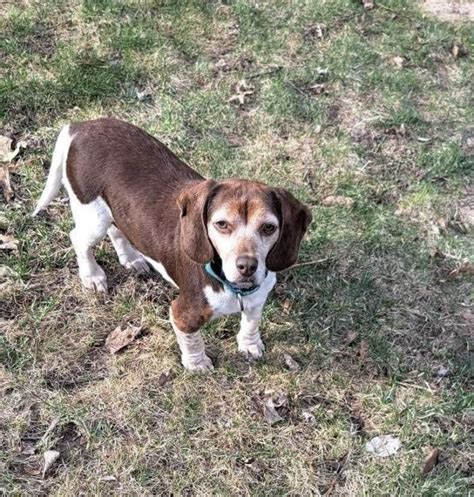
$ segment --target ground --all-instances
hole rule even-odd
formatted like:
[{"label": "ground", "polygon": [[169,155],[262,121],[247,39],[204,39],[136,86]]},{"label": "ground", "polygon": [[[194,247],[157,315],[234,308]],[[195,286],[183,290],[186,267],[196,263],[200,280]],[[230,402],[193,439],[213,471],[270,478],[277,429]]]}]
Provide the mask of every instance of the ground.
[{"label": "ground", "polygon": [[[469,381],[469,344],[473,326],[473,130],[474,29],[467,19],[439,20],[412,0],[360,1],[356,0],[298,1],[156,2],[25,0],[0,5],[0,133],[27,142],[10,167],[13,192],[1,198],[0,232],[10,244],[0,249],[0,401],[0,493],[15,495],[367,495],[440,496],[467,495],[472,484],[472,449],[473,399]],[[175,340],[167,319],[174,290],[157,275],[138,277],[120,266],[108,240],[101,243],[96,255],[109,276],[110,294],[100,297],[81,288],[68,234],[73,224],[66,201],[60,196],[40,218],[29,217],[44,185],[55,137],[64,123],[105,115],[118,116],[148,130],[205,176],[254,178],[287,188],[311,206],[314,219],[296,267],[279,275],[279,282],[265,310],[261,331],[268,350],[264,359],[255,363],[238,356],[235,341],[237,318],[221,319],[204,328],[204,335],[217,369],[208,376],[193,376],[182,369]],[[143,325],[142,334],[122,351],[111,355],[104,345],[107,336],[117,325]],[[366,443],[377,435],[391,435],[402,441],[400,450],[382,459],[366,451]],[[61,455],[42,477],[43,453],[54,449]],[[273,398],[282,421],[270,425],[266,399]],[[423,467],[426,454],[439,448],[438,464]],[[288,353],[300,368],[288,367],[283,356]]]}]

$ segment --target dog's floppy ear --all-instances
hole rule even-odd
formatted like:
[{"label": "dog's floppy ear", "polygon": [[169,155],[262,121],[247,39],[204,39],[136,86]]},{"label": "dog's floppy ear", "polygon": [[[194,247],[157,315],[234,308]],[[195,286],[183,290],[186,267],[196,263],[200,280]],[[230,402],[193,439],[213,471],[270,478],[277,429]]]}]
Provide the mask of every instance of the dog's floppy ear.
[{"label": "dog's floppy ear", "polygon": [[181,247],[189,258],[198,263],[204,264],[212,260],[214,255],[214,250],[209,239],[206,226],[207,222],[207,204],[211,194],[217,183],[212,180],[206,180],[193,183],[189,187],[182,191],[177,200],[178,206],[180,210],[180,239]]},{"label": "dog's floppy ear", "polygon": [[267,257],[266,262],[267,268],[271,271],[281,271],[295,264],[297,260],[300,243],[305,232],[311,221],[312,217],[310,210],[307,206],[298,201],[291,193],[283,189],[273,189],[271,193],[273,200],[280,222],[280,231],[278,240],[272,248]]}]

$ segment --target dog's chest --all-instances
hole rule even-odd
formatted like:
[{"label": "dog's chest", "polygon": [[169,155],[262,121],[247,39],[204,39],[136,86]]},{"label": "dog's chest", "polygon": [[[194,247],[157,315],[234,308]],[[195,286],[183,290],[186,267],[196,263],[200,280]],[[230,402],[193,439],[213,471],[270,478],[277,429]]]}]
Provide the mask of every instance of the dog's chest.
[{"label": "dog's chest", "polygon": [[[227,288],[216,292],[211,286],[205,286],[204,291],[206,299],[213,312],[213,318],[235,313],[241,312],[241,308],[238,297]],[[269,272],[263,283],[260,287],[258,291],[248,296],[242,297],[242,303],[244,311],[249,311],[263,306],[269,293],[273,287],[276,281],[275,273]]]}]

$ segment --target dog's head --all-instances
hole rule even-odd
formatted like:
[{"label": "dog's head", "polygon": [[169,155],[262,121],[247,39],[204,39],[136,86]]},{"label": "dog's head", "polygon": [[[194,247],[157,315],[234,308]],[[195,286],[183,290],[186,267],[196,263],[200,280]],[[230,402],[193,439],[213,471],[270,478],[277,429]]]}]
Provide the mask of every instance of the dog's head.
[{"label": "dog's head", "polygon": [[177,200],[181,213],[181,245],[185,253],[193,260],[201,264],[213,261],[221,265],[221,269],[225,278],[233,284],[244,289],[259,285],[263,282],[268,271],[280,271],[293,265],[296,261],[301,240],[311,220],[310,208],[301,203],[285,190],[269,187],[261,183],[247,180],[231,180],[216,182],[211,179],[193,184],[183,191]]}]

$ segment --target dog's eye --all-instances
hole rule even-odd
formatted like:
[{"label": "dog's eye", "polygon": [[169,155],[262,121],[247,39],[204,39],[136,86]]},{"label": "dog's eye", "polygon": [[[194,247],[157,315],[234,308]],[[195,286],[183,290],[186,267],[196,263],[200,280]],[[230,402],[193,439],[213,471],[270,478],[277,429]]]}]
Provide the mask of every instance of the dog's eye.
[{"label": "dog's eye", "polygon": [[223,231],[225,231],[229,229],[229,224],[225,221],[218,221],[213,224],[220,230]]},{"label": "dog's eye", "polygon": [[277,227],[273,224],[269,223],[265,223],[264,225],[263,223],[261,230],[264,235],[269,236],[273,234],[276,231]]}]

